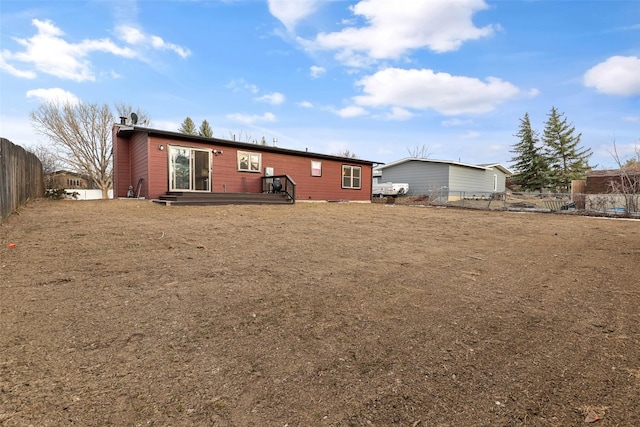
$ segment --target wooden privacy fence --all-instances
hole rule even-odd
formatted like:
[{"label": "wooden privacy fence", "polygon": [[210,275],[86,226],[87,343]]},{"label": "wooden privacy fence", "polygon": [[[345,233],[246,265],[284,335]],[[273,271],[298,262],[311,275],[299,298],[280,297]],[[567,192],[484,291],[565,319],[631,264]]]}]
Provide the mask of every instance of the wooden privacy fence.
[{"label": "wooden privacy fence", "polygon": [[30,199],[41,197],[44,193],[44,188],[42,168],[41,162],[35,154],[28,152],[21,147],[14,144],[4,138],[0,138],[0,223],[19,207],[23,205]]},{"label": "wooden privacy fence", "polygon": [[572,199],[575,204],[577,209],[585,209],[586,205],[586,199],[585,195],[586,191],[586,180],[572,180],[571,189]]}]

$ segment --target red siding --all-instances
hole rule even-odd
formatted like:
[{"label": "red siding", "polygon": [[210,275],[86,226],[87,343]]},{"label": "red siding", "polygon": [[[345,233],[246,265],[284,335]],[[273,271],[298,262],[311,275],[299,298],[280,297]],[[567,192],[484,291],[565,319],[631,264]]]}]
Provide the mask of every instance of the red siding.
[{"label": "red siding", "polygon": [[148,147],[146,134],[135,133],[130,140],[131,166],[131,181],[127,186],[132,184],[134,192],[138,190],[137,185],[140,178],[143,179],[141,187],[138,196],[147,198],[149,193],[147,187],[149,181],[148,178]]},{"label": "red siding", "polygon": [[[303,154],[292,154],[285,152],[260,151],[261,146],[249,144],[246,148],[229,147],[215,142],[209,143],[197,141],[182,141],[156,134],[149,136],[144,132],[134,132],[130,145],[130,183],[118,183],[119,188],[118,197],[125,197],[128,185],[136,186],[139,177],[144,179],[141,193],[142,197],[156,198],[168,191],[168,145],[208,149],[222,152],[211,156],[212,174],[212,192],[254,192],[258,193],[262,191],[262,179],[266,167],[273,167],[275,175],[289,175],[296,184],[296,200],[341,200],[366,201],[371,199],[372,167],[370,163],[361,163],[338,159],[316,158],[310,152],[308,157]],[[237,167],[237,151],[262,153],[261,172],[238,172]],[[352,165],[361,167],[361,189],[342,189],[342,165]],[[322,176],[318,177],[311,176],[311,160],[322,161]],[[117,164],[118,169],[127,167],[127,162],[120,159]],[[117,170],[121,181],[127,178],[126,171]],[[164,145],[164,150],[159,150],[160,145]],[[119,192],[124,187],[124,196]]]},{"label": "red siding", "polygon": [[122,197],[126,197],[128,188],[131,181],[131,159],[129,147],[130,141],[125,138],[115,136],[119,128],[114,128],[113,147],[114,152],[113,153],[114,169],[113,173],[114,177],[114,182],[113,186],[114,190],[114,198]]},{"label": "red siding", "polygon": [[[145,188],[149,198],[156,198],[160,195],[164,194],[169,190],[168,171],[168,161],[169,151],[165,140],[150,136],[148,146],[148,172]],[[163,146],[163,150],[158,149],[161,144]]]}]

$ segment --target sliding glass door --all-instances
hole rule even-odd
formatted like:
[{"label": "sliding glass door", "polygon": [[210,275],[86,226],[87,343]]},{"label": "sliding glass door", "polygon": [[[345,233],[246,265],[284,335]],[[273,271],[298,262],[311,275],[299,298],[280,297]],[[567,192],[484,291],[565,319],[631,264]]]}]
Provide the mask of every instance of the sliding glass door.
[{"label": "sliding glass door", "polygon": [[170,158],[169,169],[170,191],[205,191],[210,192],[211,188],[211,170],[210,163],[211,151],[207,150],[191,148],[169,146],[169,153]]}]

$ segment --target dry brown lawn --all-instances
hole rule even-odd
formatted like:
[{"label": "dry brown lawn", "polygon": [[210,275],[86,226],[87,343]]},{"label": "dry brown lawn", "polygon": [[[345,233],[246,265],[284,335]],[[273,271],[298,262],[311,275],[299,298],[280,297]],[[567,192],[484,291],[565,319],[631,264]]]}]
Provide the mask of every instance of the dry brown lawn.
[{"label": "dry brown lawn", "polygon": [[506,426],[573,426],[597,421],[600,426],[640,426],[640,222],[551,214],[528,214],[377,204],[297,204],[293,206],[254,206],[166,207],[139,200],[109,201],[36,201],[0,225],[0,426]]}]

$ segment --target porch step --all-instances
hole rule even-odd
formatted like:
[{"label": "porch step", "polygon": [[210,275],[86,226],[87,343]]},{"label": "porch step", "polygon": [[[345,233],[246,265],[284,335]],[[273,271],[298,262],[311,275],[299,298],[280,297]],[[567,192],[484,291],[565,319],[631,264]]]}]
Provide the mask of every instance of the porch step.
[{"label": "porch step", "polygon": [[227,205],[272,204],[293,204],[292,200],[288,198],[286,194],[262,193],[208,193],[186,192],[169,192],[152,201],[160,204],[169,205],[198,205],[202,206],[211,205]]}]

